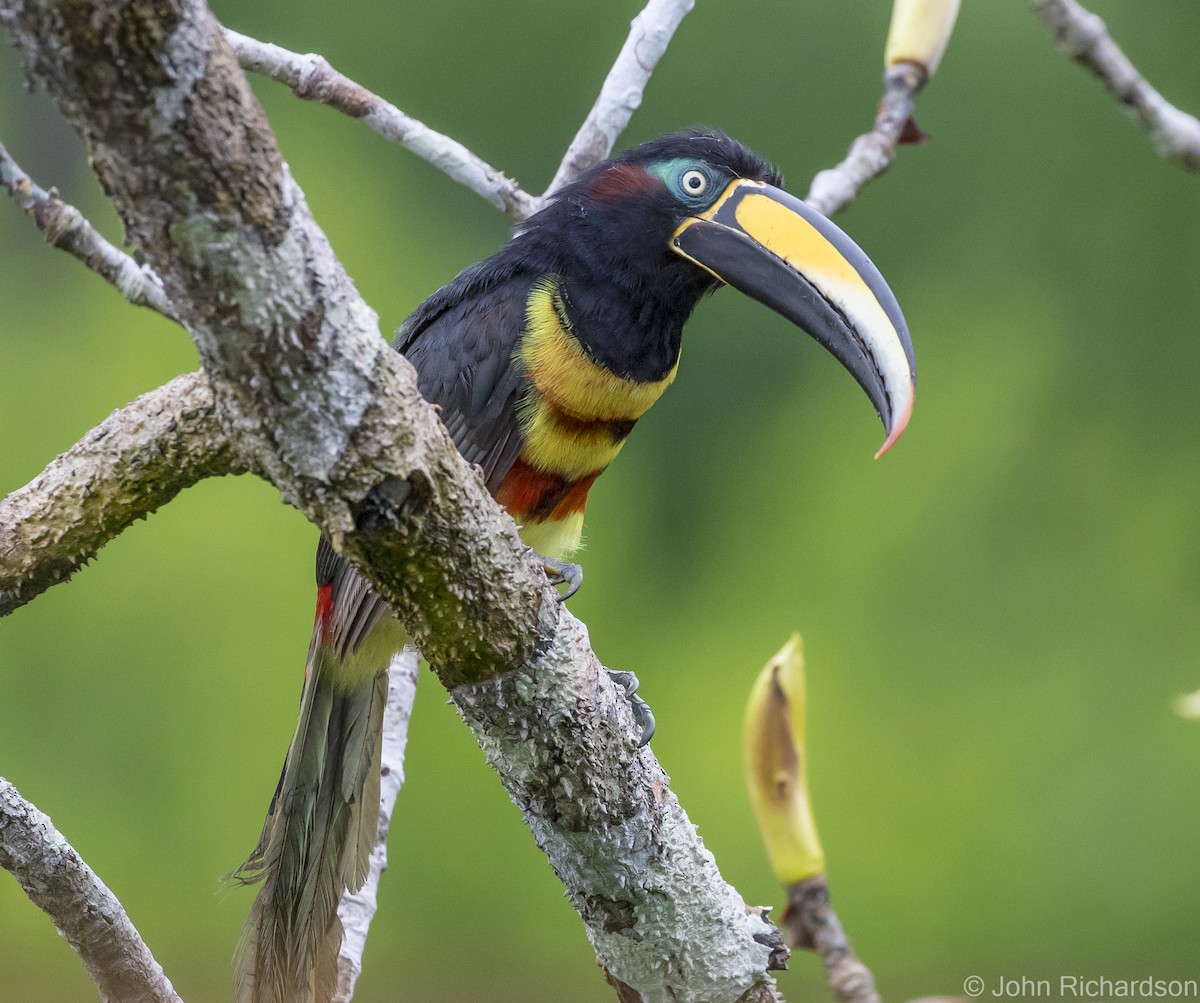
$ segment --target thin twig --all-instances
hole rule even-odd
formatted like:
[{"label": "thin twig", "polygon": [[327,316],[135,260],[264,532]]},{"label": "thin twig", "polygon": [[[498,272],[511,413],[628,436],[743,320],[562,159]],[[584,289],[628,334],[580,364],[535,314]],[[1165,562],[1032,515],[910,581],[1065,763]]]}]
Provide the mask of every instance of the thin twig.
[{"label": "thin twig", "polygon": [[370,858],[368,877],[358,893],[344,892],[339,906],[338,915],[343,927],[344,935],[339,955],[339,984],[332,1003],[349,1003],[362,970],[362,957],[370,924],[376,911],[379,880],[387,865],[387,837],[396,800],[404,781],[404,760],[408,729],[418,676],[419,654],[411,645],[395,656],[389,669],[388,694],[383,723],[381,765],[381,799],[376,843]]},{"label": "thin twig", "polygon": [[570,146],[553,180],[543,195],[542,200],[584,171],[608,157],[617,139],[640,104],[646,84],[682,20],[693,8],[695,0],[649,0],[646,6],[631,22],[631,31],[604,83],[596,101]]},{"label": "thin twig", "polygon": [[632,21],[630,32],[592,108],[565,155],[554,178],[541,198],[535,198],[457,141],[435,131],[336,70],[320,54],[300,54],[225,28],[225,35],[243,68],[288,85],[296,96],[327,105],[364,122],[381,136],[410,150],[519,221],[531,215],[550,194],[610,154],[617,139],[640,104],[646,84],[684,16],[694,7],[694,0],[651,0]]},{"label": "thin twig", "polygon": [[404,147],[441,170],[454,180],[479,194],[492,204],[517,220],[524,219],[536,209],[536,201],[514,181],[488,164],[456,140],[437,132],[336,70],[319,53],[299,54],[271,43],[265,43],[226,28],[225,36],[243,68],[287,85],[297,97],[327,105],[363,122],[381,136]]},{"label": "thin twig", "polygon": [[928,79],[923,67],[910,62],[900,62],[889,68],[884,75],[884,91],[872,130],[854,140],[845,159],[835,167],[821,171],[815,176],[805,201],[826,216],[831,216],[852,201],[865,184],[885,171],[895,158],[897,146],[910,122],[916,97]]},{"label": "thin twig", "polygon": [[856,956],[837,916],[831,907],[825,875],[817,875],[788,886],[788,905],[780,921],[789,946],[808,949],[818,954],[825,965],[828,983],[838,1003],[881,1003],[870,970]]},{"label": "thin twig", "polygon": [[4,145],[0,142],[0,183],[23,211],[36,225],[48,243],[71,254],[119,290],[125,298],[135,305],[146,306],[173,320],[177,320],[174,308],[166,296],[159,278],[153,270],[136,262],[132,257],[110,243],[98,233],[78,209],[62,200],[55,189],[47,191],[38,186],[11,157]]},{"label": "thin twig", "polygon": [[1061,51],[1097,76],[1125,110],[1147,133],[1159,154],[1178,161],[1188,171],[1200,172],[1200,121],[1172,105],[1149,84],[1110,36],[1102,19],[1087,10],[1074,0],[1031,0],[1031,6],[1037,16],[1052,32]]},{"label": "thin twig", "polygon": [[31,900],[50,916],[58,930],[79,955],[104,1000],[116,1003],[180,1003],[179,997],[114,895],[55,827],[49,818],[24,799],[13,784],[0,776],[0,866],[11,872]]}]

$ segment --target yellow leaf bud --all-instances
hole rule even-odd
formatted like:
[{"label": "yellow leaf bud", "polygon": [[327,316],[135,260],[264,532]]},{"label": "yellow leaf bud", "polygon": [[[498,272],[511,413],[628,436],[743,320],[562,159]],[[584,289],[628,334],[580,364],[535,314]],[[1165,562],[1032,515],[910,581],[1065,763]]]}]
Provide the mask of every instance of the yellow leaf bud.
[{"label": "yellow leaf bud", "polygon": [[752,806],[774,872],[781,883],[791,884],[824,872],[824,856],[817,832],[808,791],[805,739],[806,691],[801,636],[794,634],[775,657],[770,660],[759,675],[749,697],[743,725],[743,749],[745,776]]},{"label": "yellow leaf bud", "polygon": [[885,52],[885,67],[889,68],[900,62],[912,62],[924,68],[927,80],[934,75],[948,44],[960,6],[960,0],[895,0]]}]

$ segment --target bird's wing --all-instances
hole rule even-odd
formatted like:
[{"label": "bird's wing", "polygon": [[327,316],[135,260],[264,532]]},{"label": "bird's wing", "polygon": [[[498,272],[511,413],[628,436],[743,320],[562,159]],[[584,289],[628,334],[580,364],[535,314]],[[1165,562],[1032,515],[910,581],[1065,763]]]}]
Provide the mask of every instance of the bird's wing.
[{"label": "bird's wing", "polygon": [[[534,279],[518,273],[498,276],[475,265],[429,299],[402,324],[394,344],[417,368],[419,390],[427,400],[440,407],[440,415],[463,458],[481,468],[489,490],[494,492],[519,455],[523,442],[516,407],[527,386],[520,364],[514,358],[525,321],[526,300]],[[369,584],[323,537],[318,548],[318,585],[331,585],[331,628],[335,649],[343,659],[356,652],[389,608]]]},{"label": "bird's wing", "polygon": [[420,307],[400,328],[395,345],[417,369],[421,394],[440,409],[440,415],[464,459],[481,467],[489,490],[494,492],[521,452],[522,436],[517,417],[517,404],[528,387],[521,366],[514,357],[525,322],[527,301],[534,277],[518,273],[496,277],[478,266],[468,270]]}]

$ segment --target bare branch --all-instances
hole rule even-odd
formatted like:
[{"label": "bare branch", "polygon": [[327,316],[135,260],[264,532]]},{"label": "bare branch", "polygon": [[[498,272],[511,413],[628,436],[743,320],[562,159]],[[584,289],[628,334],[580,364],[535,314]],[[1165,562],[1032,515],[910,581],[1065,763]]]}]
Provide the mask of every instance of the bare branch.
[{"label": "bare branch", "polygon": [[0,142],[0,182],[24,213],[34,222],[48,243],[71,254],[118,289],[125,298],[135,305],[146,306],[173,320],[177,319],[158,277],[150,268],[138,264],[132,257],[105,240],[75,207],[62,201],[55,190],[46,191],[35,184],[11,157],[4,145]]},{"label": "bare branch", "polygon": [[0,866],[11,872],[30,899],[48,914],[63,937],[79,955],[104,1000],[114,1003],[180,1003],[179,998],[115,896],[53,825],[50,818],[24,799],[12,783],[0,776]]},{"label": "bare branch", "polygon": [[644,87],[684,16],[694,7],[694,0],[653,0],[632,20],[630,33],[604,83],[597,100],[569,148],[549,188],[537,199],[455,140],[432,129],[334,69],[322,55],[296,53],[225,28],[225,36],[244,68],[288,85],[296,96],[327,105],[362,121],[384,138],[402,145],[517,220],[530,216],[547,196],[607,156],[641,102]]},{"label": "bare branch", "polygon": [[1158,154],[1177,161],[1188,171],[1200,172],[1200,121],[1172,105],[1149,84],[1110,36],[1102,19],[1087,10],[1074,0],[1030,0],[1034,12],[1053,34],[1059,49],[1099,78],[1109,92],[1149,136]]},{"label": "bare branch", "polygon": [[204,478],[243,471],[217,421],[208,380],[199,372],[181,376],[132,402],[89,431],[78,443],[52,461],[34,480],[0,501],[0,616],[8,614],[53,585],[67,580],[108,541],[176,496],[178,492]]},{"label": "bare branch", "polygon": [[820,956],[826,968],[828,982],[838,1003],[880,1003],[872,973],[856,956],[841,924],[830,903],[826,879],[823,873],[788,886],[788,906],[781,920],[790,946],[810,949]]},{"label": "bare branch", "polygon": [[371,855],[367,879],[358,893],[343,893],[338,910],[344,933],[338,964],[340,981],[332,1003],[349,1003],[362,970],[362,957],[370,924],[376,911],[379,880],[387,865],[387,837],[396,800],[404,781],[404,760],[408,729],[418,676],[419,656],[415,648],[409,647],[394,657],[389,669],[388,698],[384,716],[381,761],[381,803],[375,847]]},{"label": "bare branch", "polygon": [[327,105],[363,122],[375,132],[413,152],[515,219],[524,219],[536,209],[535,199],[521,189],[517,183],[489,165],[459,142],[432,129],[336,70],[319,54],[299,54],[225,28],[225,35],[243,68],[288,85],[297,97]]},{"label": "bare branch", "polygon": [[617,139],[640,104],[646,84],[682,20],[693,8],[695,0],[649,0],[646,6],[631,22],[631,31],[604,83],[596,101],[570,146],[553,180],[543,195],[542,200],[580,174],[609,156]]},{"label": "bare branch", "polygon": [[852,201],[865,184],[884,172],[895,158],[897,146],[910,122],[916,97],[926,82],[927,76],[923,67],[911,62],[898,62],[884,73],[884,91],[872,130],[854,139],[845,159],[835,167],[821,171],[815,177],[804,200],[826,216],[831,216]]}]

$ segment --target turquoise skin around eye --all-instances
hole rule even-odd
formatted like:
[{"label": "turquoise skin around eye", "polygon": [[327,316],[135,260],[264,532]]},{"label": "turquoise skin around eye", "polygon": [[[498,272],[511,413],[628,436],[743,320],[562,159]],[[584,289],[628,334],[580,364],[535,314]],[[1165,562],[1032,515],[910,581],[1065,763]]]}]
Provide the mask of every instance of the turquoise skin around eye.
[{"label": "turquoise skin around eye", "polygon": [[[705,209],[713,203],[722,190],[724,177],[710,165],[703,161],[686,158],[675,158],[651,164],[647,169],[648,172],[660,178],[677,199],[692,209]],[[684,186],[684,178],[692,171],[699,172],[707,182],[702,192],[690,192]]]}]

